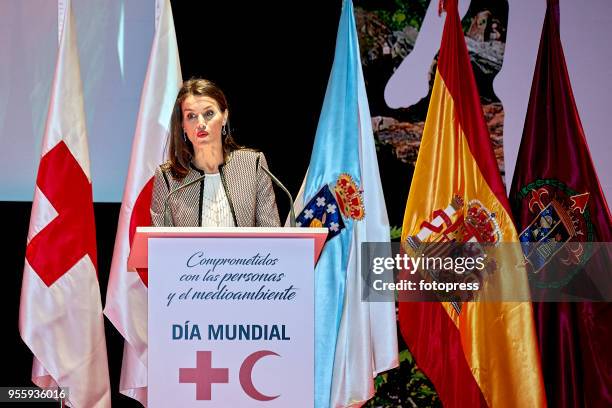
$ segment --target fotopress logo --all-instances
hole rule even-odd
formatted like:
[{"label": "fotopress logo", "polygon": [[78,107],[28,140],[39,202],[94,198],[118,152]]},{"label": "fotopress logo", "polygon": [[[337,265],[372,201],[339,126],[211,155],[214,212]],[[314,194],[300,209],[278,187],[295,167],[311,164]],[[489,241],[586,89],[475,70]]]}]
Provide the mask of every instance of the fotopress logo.
[{"label": "fotopress logo", "polygon": [[413,301],[448,301],[455,302],[473,300],[477,291],[481,290],[483,278],[491,267],[486,251],[479,245],[474,243],[460,245],[446,243],[423,246],[418,252],[406,247],[400,247],[400,243],[366,243],[362,249],[362,275],[366,283],[362,298],[367,301],[402,301],[406,299]]},{"label": "fotopress logo", "polygon": [[[534,242],[490,243],[462,243],[452,242],[422,243],[416,248],[398,243],[363,243],[361,263],[363,284],[362,301],[452,302],[459,307],[461,302],[506,302],[541,301],[545,302],[576,301],[612,301],[612,282],[609,278],[609,268],[612,251],[612,243],[582,242],[579,248],[574,243],[547,241]],[[572,286],[563,281],[559,285],[541,284],[562,277],[584,276],[579,280],[573,280]]]},{"label": "fotopress logo", "polygon": [[476,291],[481,290],[480,278],[472,278],[477,274],[481,274],[486,268],[486,254],[481,251],[467,251],[463,248],[436,245],[436,251],[421,254],[401,252],[393,255],[372,257],[369,269],[374,276],[371,283],[371,290],[378,292],[387,292],[396,294],[400,301],[408,294],[421,300],[428,300],[463,301],[472,299]]}]

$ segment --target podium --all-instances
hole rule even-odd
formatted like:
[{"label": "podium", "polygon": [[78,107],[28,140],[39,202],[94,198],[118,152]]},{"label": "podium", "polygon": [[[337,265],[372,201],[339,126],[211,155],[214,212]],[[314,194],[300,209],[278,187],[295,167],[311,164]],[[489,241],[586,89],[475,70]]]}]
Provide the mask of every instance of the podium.
[{"label": "podium", "polygon": [[211,228],[139,227],[134,237],[127,269],[148,268],[148,406],[153,408],[171,406],[192,407],[312,407],[314,403],[314,266],[325,242],[328,230],[324,228]]}]

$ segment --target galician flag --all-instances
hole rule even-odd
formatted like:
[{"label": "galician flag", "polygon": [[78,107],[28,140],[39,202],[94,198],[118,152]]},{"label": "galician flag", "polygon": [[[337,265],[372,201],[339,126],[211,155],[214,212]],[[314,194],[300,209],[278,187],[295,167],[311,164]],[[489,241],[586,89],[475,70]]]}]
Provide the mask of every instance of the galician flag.
[{"label": "galician flag", "polygon": [[154,171],[164,160],[164,154],[173,105],[182,82],[178,50],[171,7],[169,0],[158,0],[156,4],[156,29],[141,98],[139,113],[132,148],[130,164],[121,208],[108,286],[104,313],[125,339],[120,385],[120,392],[136,400],[147,406],[147,278],[146,271],[127,271],[127,261],[133,236],[137,226],[151,226],[150,209]]},{"label": "galician flag", "polygon": [[60,41],[37,177],[28,235],[20,305],[19,328],[22,339],[34,355],[32,382],[41,387],[66,387],[69,393],[67,403],[75,407],[110,407],[111,402],[104,327],[97,270],[97,255],[91,177],[82,87],[76,37],[76,28],[72,17],[70,1],[60,3]]},{"label": "galician flag", "polygon": [[[494,272],[485,278],[487,287],[506,294],[509,288],[528,294],[527,276],[523,267],[523,257],[520,247],[503,246],[503,242],[518,242],[518,236],[511,218],[509,205],[492,148],[467,50],[457,7],[457,0],[446,0],[445,5],[446,17],[430,104],[405,212],[402,233],[402,242],[418,248],[422,243],[475,241],[491,243],[500,251],[491,252],[496,265]],[[531,304],[527,302],[476,301],[463,303],[433,302],[400,302],[399,313],[401,332],[418,365],[434,383],[444,407],[542,407],[546,405]]]},{"label": "galician flag", "polygon": [[299,226],[328,227],[328,239],[315,269],[315,407],[337,407],[360,406],[374,395],[373,377],[378,373],[392,368],[398,365],[395,308],[394,302],[369,303],[361,301],[362,283],[360,271],[361,243],[366,241],[379,242],[389,241],[389,224],[380,179],[362,70],[352,2],[344,0],[336,42],[335,56],[317,129],[308,171],[296,202]]}]

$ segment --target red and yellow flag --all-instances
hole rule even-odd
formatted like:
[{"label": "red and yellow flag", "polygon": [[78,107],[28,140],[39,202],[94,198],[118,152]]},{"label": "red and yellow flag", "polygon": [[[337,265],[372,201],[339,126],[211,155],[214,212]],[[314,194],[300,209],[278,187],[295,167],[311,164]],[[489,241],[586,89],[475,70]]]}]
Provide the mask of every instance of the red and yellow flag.
[{"label": "red and yellow flag", "polygon": [[[402,241],[432,242],[439,239],[439,227],[445,224],[475,218],[482,228],[468,228],[456,238],[460,241],[475,240],[487,242],[519,242],[510,214],[509,205],[490,142],[488,130],[485,123],[457,9],[457,0],[446,0],[447,13],[433,89],[418,157],[406,207],[402,232]],[[465,302],[458,307],[449,303],[400,303],[400,329],[419,366],[433,382],[445,407],[487,406],[492,407],[541,407],[546,406],[531,305],[527,302]],[[496,254],[497,269],[487,282],[487,293],[503,297],[503,292],[528,291],[527,277],[521,267],[522,254],[518,245],[510,251],[507,246]]]}]

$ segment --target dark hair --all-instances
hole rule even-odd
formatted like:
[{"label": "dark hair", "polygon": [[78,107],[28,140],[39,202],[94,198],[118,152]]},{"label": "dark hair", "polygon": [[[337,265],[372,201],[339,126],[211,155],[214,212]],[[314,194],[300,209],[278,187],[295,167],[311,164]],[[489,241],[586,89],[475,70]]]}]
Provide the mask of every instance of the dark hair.
[{"label": "dark hair", "polygon": [[[170,122],[170,132],[169,137],[170,141],[169,152],[169,165],[172,176],[178,179],[182,179],[188,174],[191,160],[194,154],[193,146],[189,140],[184,139],[182,124],[183,119],[181,104],[189,96],[204,96],[209,97],[215,100],[221,112],[226,112],[228,108],[227,100],[222,90],[215,84],[209,80],[198,78],[192,78],[183,83],[181,88],[178,93],[173,109]],[[226,134],[222,136],[222,146],[225,161],[232,151],[242,148],[234,140],[232,136],[228,118],[226,125]]]}]

